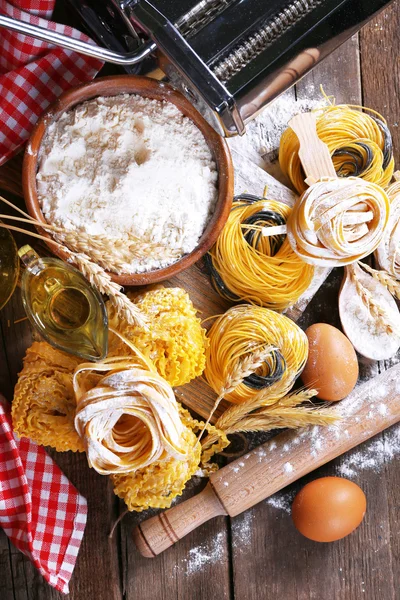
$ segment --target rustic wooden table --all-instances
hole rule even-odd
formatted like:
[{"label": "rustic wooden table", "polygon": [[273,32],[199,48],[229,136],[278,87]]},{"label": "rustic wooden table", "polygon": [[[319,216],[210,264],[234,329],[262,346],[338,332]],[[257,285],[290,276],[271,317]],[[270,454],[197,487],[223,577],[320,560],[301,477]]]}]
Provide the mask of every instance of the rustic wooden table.
[{"label": "rustic wooden table", "polygon": [[[147,515],[127,515],[110,539],[108,535],[113,523],[125,506],[114,495],[108,480],[89,470],[84,455],[52,453],[53,457],[88,501],[89,513],[87,528],[71,584],[70,600],[173,600],[212,600],[216,599],[257,600],[306,600],[394,600],[400,598],[400,503],[398,493],[400,470],[396,458],[389,460],[400,434],[400,428],[379,435],[380,447],[374,439],[360,448],[369,465],[360,466],[358,450],[325,466],[270,500],[233,519],[221,517],[202,526],[164,554],[152,560],[142,558],[135,550],[131,537],[134,524]],[[400,2],[396,2],[299,83],[293,91],[298,99],[317,97],[320,83],[336,100],[373,107],[387,117],[394,141],[396,163],[400,161],[400,74],[399,63],[400,41]],[[300,536],[293,527],[288,511],[289,499],[307,481],[321,476],[344,473],[350,464],[354,465],[352,478],[365,490],[368,501],[368,511],[362,526],[348,538],[332,544],[313,543]],[[28,560],[10,545],[6,536],[0,530],[0,600],[49,600],[63,597],[46,584]],[[18,290],[0,315],[1,337],[0,350],[0,389],[11,401],[13,388],[26,349],[31,343],[31,330],[26,321],[16,323],[24,314]],[[334,273],[312,302],[302,324],[318,320],[338,324],[336,301],[340,275]],[[186,496],[198,490],[202,482],[192,481]],[[202,299],[198,294],[192,299],[198,306]],[[376,455],[386,442],[387,451]],[[197,277],[201,275],[196,266],[192,272]],[[382,363],[377,368],[384,369],[389,365]],[[204,293],[212,294],[208,285]]]}]

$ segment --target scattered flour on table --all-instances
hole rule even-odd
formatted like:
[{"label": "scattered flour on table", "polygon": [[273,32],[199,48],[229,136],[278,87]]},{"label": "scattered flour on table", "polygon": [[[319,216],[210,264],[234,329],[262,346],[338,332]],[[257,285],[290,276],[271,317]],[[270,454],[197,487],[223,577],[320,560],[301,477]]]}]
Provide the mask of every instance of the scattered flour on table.
[{"label": "scattered flour on table", "polygon": [[396,426],[383,434],[383,437],[366,443],[365,447],[348,454],[344,456],[341,463],[337,469],[339,475],[350,478],[356,477],[361,472],[366,470],[381,471],[386,463],[400,456],[400,426]]},{"label": "scattered flour on table", "polygon": [[187,559],[183,559],[176,566],[177,569],[181,568],[188,575],[194,574],[202,569],[206,565],[212,565],[224,558],[226,545],[224,532],[220,532],[216,536],[209,544],[202,544],[190,549],[189,554]]},{"label": "scattered flour on table", "polygon": [[65,228],[125,241],[134,236],[143,241],[162,244],[166,249],[165,256],[136,258],[124,266],[124,272],[141,272],[166,266],[195,248],[214,210],[217,197],[217,170],[210,150],[200,130],[171,103],[126,94],[118,96],[90,100],[65,113],[50,126],[41,148],[37,182],[39,199],[46,219],[51,223]]},{"label": "scattered flour on table", "polygon": [[230,147],[254,160],[258,166],[262,167],[277,160],[280,140],[281,135],[288,125],[288,121],[294,116],[299,113],[307,112],[314,108],[322,106],[326,103],[322,100],[316,100],[306,99],[297,101],[294,96],[292,90],[281,96],[268,106],[254,119],[246,125],[246,135],[241,137],[237,136],[228,140]]},{"label": "scattered flour on table", "polygon": [[270,497],[266,501],[266,503],[276,509],[281,510],[289,514],[290,514],[291,510],[291,505],[295,496],[296,492],[291,490],[287,492],[279,492]]},{"label": "scattered flour on table", "polygon": [[251,508],[241,515],[237,516],[231,521],[232,535],[233,544],[236,549],[240,552],[242,552],[251,545],[252,541],[252,533],[254,525],[254,516]]}]

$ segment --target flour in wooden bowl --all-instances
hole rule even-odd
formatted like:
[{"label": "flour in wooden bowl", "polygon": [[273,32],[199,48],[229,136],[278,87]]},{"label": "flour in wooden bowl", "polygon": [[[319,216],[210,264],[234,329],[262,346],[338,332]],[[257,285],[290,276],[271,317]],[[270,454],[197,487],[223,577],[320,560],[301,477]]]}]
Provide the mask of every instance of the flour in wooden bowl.
[{"label": "flour in wooden bowl", "polygon": [[183,115],[173,103],[125,94],[112,97],[100,97],[83,103],[65,113],[50,126],[41,148],[37,182],[38,196],[46,221],[70,230],[85,232],[91,235],[103,235],[115,240],[129,240],[133,237],[165,247],[165,253],[134,258],[122,268],[124,273],[138,273],[162,268],[174,262],[195,248],[214,210],[217,198],[217,170],[210,150],[201,132],[191,120]]}]

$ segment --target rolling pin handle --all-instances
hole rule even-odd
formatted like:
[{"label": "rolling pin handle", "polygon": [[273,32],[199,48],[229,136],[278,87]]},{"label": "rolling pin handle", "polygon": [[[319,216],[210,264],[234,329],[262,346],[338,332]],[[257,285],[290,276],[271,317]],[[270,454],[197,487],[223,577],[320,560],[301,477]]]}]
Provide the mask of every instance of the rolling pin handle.
[{"label": "rolling pin handle", "polygon": [[175,543],[180,539],[205,522],[216,516],[227,514],[214,491],[210,482],[201,493],[164,512],[160,513],[154,517],[139,524],[133,531],[133,538],[137,548],[144,557],[150,558],[154,557]]}]

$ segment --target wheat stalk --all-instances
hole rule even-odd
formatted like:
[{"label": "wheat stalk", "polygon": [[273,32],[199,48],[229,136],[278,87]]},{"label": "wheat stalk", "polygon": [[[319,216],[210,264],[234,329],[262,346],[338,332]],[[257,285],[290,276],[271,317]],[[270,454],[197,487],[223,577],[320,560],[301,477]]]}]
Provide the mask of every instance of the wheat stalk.
[{"label": "wheat stalk", "polygon": [[118,314],[126,320],[130,324],[136,324],[142,327],[146,327],[146,318],[137,306],[121,291],[122,287],[112,281],[110,275],[99,265],[91,261],[89,257],[81,253],[75,253],[64,247],[64,251],[70,256],[71,263],[72,261],[93,286],[97,288],[100,293],[108,295],[111,303],[115,308]]},{"label": "wheat stalk", "polygon": [[257,369],[262,366],[265,361],[276,348],[272,346],[265,346],[258,349],[238,360],[232,370],[228,375],[224,385],[220,391],[219,397],[223,398],[230,393],[243,382],[245,378],[256,372]]},{"label": "wheat stalk", "polygon": [[358,265],[367,271],[373,278],[384,286],[391,294],[400,300],[400,285],[398,281],[390,274],[383,270],[378,270],[374,269],[365,263],[359,261]]},{"label": "wheat stalk", "polygon": [[198,438],[200,440],[215,411],[219,405],[222,399],[230,393],[243,382],[244,379],[255,372],[265,361],[275,349],[274,347],[269,345],[257,349],[251,353],[238,360],[234,367],[228,375],[223,386],[221,387],[220,391],[207,420]]},{"label": "wheat stalk", "polygon": [[361,282],[355,270],[354,265],[349,265],[348,268],[353,282],[356,288],[356,290],[362,301],[372,316],[375,320],[377,327],[389,334],[395,333],[396,335],[400,335],[400,330],[392,321],[386,309],[377,302],[373,295]]},{"label": "wheat stalk", "polygon": [[146,318],[137,306],[126,296],[122,292],[122,287],[112,281],[110,275],[99,265],[93,262],[86,255],[73,252],[61,243],[51,239],[50,240],[41,235],[8,224],[0,223],[0,228],[4,228],[22,233],[53,244],[57,246],[69,257],[69,261],[75,264],[84,276],[100,293],[108,295],[111,302],[117,310],[118,314],[130,324],[136,324],[142,327],[146,327]]},{"label": "wheat stalk", "polygon": [[174,251],[161,244],[143,241],[133,235],[127,240],[123,240],[102,235],[90,235],[84,232],[68,231],[62,228],[45,225],[40,225],[45,229],[52,232],[55,238],[63,243],[75,252],[85,254],[108,271],[126,272],[129,265],[133,258],[140,259],[144,259],[150,257],[157,259],[176,259],[180,257],[180,252],[176,250]]},{"label": "wheat stalk", "polygon": [[[328,410],[311,407],[297,406],[312,399],[318,392],[313,389],[302,389],[282,397],[268,398],[268,405],[262,404],[266,400],[261,392],[252,400],[228,409],[218,420],[215,425],[216,429],[222,431],[227,435],[235,433],[250,431],[266,431],[277,428],[297,428],[312,424],[317,425],[327,425],[335,422],[339,418]],[[204,449],[209,448],[217,439],[217,434],[213,433],[206,438],[203,444]]]},{"label": "wheat stalk", "polygon": [[268,431],[273,429],[286,428],[294,429],[303,427],[309,425],[321,425],[325,426],[335,423],[338,418],[328,409],[302,408],[299,407],[291,409],[279,408],[271,409],[264,413],[257,413],[246,418],[239,422],[236,426],[232,426],[225,434],[231,434],[241,432]]},{"label": "wheat stalk", "polygon": [[0,218],[26,223],[39,227],[52,234],[55,240],[67,246],[71,251],[84,254],[108,271],[120,272],[126,272],[132,259],[145,259],[151,256],[156,259],[163,260],[168,259],[175,260],[180,257],[180,252],[169,248],[159,243],[143,241],[134,235],[125,240],[104,235],[91,235],[85,232],[68,230],[62,227],[49,224],[34,219],[0,196],[0,199],[23,214],[25,218],[1,214]]}]

